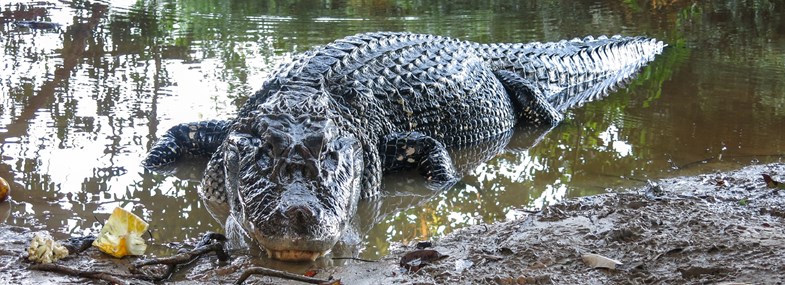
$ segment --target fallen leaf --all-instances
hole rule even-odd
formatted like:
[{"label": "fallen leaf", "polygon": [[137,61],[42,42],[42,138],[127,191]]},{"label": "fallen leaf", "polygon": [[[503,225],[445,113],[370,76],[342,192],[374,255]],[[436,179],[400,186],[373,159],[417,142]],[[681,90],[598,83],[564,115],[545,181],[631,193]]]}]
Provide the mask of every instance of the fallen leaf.
[{"label": "fallen leaf", "polygon": [[616,267],[623,264],[619,261],[600,255],[596,254],[583,254],[582,259],[587,265],[593,268],[616,269]]},{"label": "fallen leaf", "polygon": [[433,247],[433,245],[431,241],[420,241],[416,243],[415,248],[418,249],[422,249],[429,248]]},{"label": "fallen leaf", "polygon": [[775,180],[769,175],[765,174],[761,174],[768,188],[774,188],[781,189],[785,189],[785,183],[780,182]]},{"label": "fallen leaf", "polygon": [[416,272],[423,267],[435,261],[448,257],[447,255],[443,255],[435,250],[417,250],[406,253],[401,259],[400,262],[400,266],[412,272]]},{"label": "fallen leaf", "polygon": [[309,270],[302,274],[305,276],[309,277],[313,277],[318,274],[318,271],[316,270]]}]

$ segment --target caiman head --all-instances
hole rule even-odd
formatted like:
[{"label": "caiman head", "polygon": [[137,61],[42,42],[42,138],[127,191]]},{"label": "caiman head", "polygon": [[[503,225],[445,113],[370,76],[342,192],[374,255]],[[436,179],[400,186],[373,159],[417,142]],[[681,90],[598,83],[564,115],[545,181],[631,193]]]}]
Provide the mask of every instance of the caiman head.
[{"label": "caiman head", "polygon": [[224,144],[224,164],[226,189],[233,217],[251,237],[263,247],[271,258],[294,261],[314,260],[324,254],[334,246],[356,210],[360,192],[363,163],[361,143],[352,135],[342,133],[332,120],[322,116],[281,114],[277,115],[258,115],[238,123],[238,127],[229,134]]}]

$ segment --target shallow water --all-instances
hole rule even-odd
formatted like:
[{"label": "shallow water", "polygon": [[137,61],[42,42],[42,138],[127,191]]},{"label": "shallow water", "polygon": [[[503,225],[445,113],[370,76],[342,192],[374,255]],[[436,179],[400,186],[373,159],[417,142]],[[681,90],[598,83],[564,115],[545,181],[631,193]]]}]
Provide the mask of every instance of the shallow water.
[{"label": "shallow water", "polygon": [[[383,203],[365,203],[361,209],[363,258],[377,258],[386,253],[391,242],[407,242],[439,236],[466,225],[506,220],[522,214],[521,209],[535,209],[567,197],[589,195],[643,184],[648,179],[733,168],[752,163],[781,161],[785,152],[785,18],[783,1],[714,1],[706,4],[683,1],[531,1],[522,5],[494,1],[350,1],[190,1],[32,2],[11,0],[0,3],[0,95],[0,175],[12,183],[12,203],[0,207],[0,222],[45,228],[63,235],[94,233],[115,206],[126,207],[149,221],[160,251],[167,250],[163,244],[196,237],[208,230],[221,231],[199,201],[196,189],[203,161],[187,162],[175,176],[148,172],[139,163],[151,144],[171,126],[188,121],[231,118],[238,106],[258,88],[272,69],[295,53],[358,32],[385,30],[436,34],[483,42],[516,42],[547,41],[602,34],[646,35],[664,40],[671,46],[633,81],[607,98],[570,111],[566,121],[546,135],[536,146],[526,149],[527,134],[516,132],[506,150],[476,167],[452,190],[431,194],[415,174],[388,175],[384,185],[387,196]],[[13,23],[22,20],[50,21],[61,25],[55,29],[34,29]]]}]

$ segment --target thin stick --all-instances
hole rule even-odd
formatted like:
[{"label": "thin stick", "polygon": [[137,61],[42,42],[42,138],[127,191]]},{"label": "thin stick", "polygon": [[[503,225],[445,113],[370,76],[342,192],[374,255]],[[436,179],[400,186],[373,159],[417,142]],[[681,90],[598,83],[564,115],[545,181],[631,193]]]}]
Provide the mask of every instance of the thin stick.
[{"label": "thin stick", "polygon": [[166,271],[162,274],[158,276],[152,276],[154,281],[161,281],[170,277],[176,270],[178,265],[190,263],[207,253],[214,251],[218,257],[220,261],[225,261],[229,259],[229,255],[223,250],[223,243],[219,242],[214,243],[198,247],[190,251],[178,254],[173,256],[160,258],[147,259],[135,262],[133,265],[134,271],[138,273],[142,273],[145,275],[153,275],[150,273],[145,273],[139,269],[142,267],[152,265],[166,265]]},{"label": "thin stick", "polygon": [[244,283],[250,276],[255,274],[268,276],[275,277],[303,282],[311,284],[330,284],[331,280],[327,280],[294,274],[286,272],[263,267],[253,267],[243,271],[241,276],[234,284],[240,285]]},{"label": "thin stick", "polygon": [[332,257],[333,260],[350,260],[366,262],[378,262],[377,260],[373,260],[360,258],[352,257]]},{"label": "thin stick", "polygon": [[204,246],[198,247],[190,251],[167,257],[148,259],[135,262],[134,266],[138,268],[144,266],[161,264],[168,265],[177,265],[189,263],[200,256],[210,252],[215,251],[220,261],[224,261],[228,260],[228,255],[223,249],[223,244],[219,242]]},{"label": "thin stick", "polygon": [[73,276],[102,280],[109,282],[113,284],[127,284],[127,282],[108,272],[96,271],[84,271],[56,264],[50,263],[48,264],[40,264],[32,265],[29,269],[37,270],[53,272],[61,273]]}]

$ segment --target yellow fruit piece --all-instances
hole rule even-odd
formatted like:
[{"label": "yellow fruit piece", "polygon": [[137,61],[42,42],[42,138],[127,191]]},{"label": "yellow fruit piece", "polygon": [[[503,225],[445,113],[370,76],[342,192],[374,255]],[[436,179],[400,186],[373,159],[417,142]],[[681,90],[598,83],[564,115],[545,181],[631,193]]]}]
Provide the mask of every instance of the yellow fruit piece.
[{"label": "yellow fruit piece", "polygon": [[113,212],[101,230],[93,245],[97,247],[102,251],[117,258],[121,258],[128,255],[142,255],[146,249],[145,240],[141,237],[148,228],[148,224],[140,218],[132,213],[118,207]]},{"label": "yellow fruit piece", "polygon": [[1,177],[0,178],[0,202],[7,200],[7,199],[10,195],[10,187],[7,181]]}]

